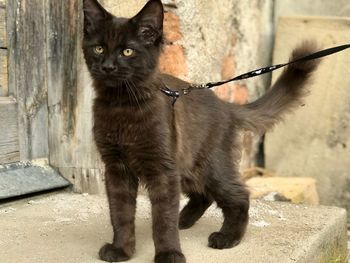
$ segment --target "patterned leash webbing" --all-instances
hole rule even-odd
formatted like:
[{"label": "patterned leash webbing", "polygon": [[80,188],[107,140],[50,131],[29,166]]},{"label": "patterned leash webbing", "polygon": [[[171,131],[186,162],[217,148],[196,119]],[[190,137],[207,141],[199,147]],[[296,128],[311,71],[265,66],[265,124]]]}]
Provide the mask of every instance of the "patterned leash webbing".
[{"label": "patterned leash webbing", "polygon": [[303,57],[297,59],[284,64],[278,64],[258,69],[251,71],[228,80],[216,82],[211,82],[204,84],[192,84],[187,88],[185,88],[179,91],[172,90],[166,86],[160,90],[165,94],[173,99],[172,105],[174,105],[178,98],[181,96],[189,94],[193,90],[208,89],[225,84],[231,82],[245,79],[254,77],[271,72],[278,69],[295,63],[307,61],[317,59],[339,52],[344,50],[350,48],[350,44],[343,45],[334,47],[319,51]]}]

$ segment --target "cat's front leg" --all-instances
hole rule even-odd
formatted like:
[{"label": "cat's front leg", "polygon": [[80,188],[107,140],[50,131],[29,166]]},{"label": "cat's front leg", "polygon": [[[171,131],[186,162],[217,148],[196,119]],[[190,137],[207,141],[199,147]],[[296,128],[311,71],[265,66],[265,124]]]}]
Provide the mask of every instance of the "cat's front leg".
[{"label": "cat's front leg", "polygon": [[99,251],[99,255],[102,260],[109,262],[116,262],[125,261],[131,258],[135,250],[135,223],[136,201],[138,185],[138,179],[130,173],[129,173],[127,168],[122,162],[117,162],[110,165],[106,165],[106,171],[105,175],[106,179],[106,187],[110,210],[110,215],[114,233],[113,243],[104,245]]},{"label": "cat's front leg", "polygon": [[185,263],[186,261],[184,256],[181,251],[178,226],[179,216],[180,177],[172,174],[162,173],[149,177],[147,181],[147,185],[152,206],[152,214],[153,236],[155,247],[155,263]]}]

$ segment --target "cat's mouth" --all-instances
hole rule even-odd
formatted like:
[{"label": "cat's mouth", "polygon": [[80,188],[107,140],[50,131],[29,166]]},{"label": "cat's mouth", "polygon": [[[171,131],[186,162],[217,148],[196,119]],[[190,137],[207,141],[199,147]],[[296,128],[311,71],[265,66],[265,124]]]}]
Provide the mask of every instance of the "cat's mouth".
[{"label": "cat's mouth", "polygon": [[114,88],[122,87],[125,83],[126,82],[128,82],[128,80],[124,79],[114,79],[106,78],[108,79],[104,79],[103,81],[105,85],[105,86],[109,87]]},{"label": "cat's mouth", "polygon": [[105,75],[100,78],[99,81],[103,82],[105,86],[112,88],[119,88],[127,86],[131,88],[136,88],[137,82],[137,81],[133,79],[131,75],[112,75],[114,76],[109,75]]},{"label": "cat's mouth", "polygon": [[129,74],[111,74],[99,72],[90,72],[93,74],[91,74],[92,76],[95,80],[104,82],[106,84],[112,84],[110,83],[118,84],[122,84],[122,83],[127,81],[131,81],[132,76]]}]

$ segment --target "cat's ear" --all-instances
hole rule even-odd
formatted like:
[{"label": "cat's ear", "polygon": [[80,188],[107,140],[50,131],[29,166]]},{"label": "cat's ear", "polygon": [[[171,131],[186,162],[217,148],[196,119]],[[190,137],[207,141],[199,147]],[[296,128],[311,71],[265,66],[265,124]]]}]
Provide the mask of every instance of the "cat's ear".
[{"label": "cat's ear", "polygon": [[161,41],[163,34],[163,27],[164,11],[162,3],[160,0],[150,0],[144,7],[136,16],[130,20],[137,25],[139,37],[147,44],[157,44]]},{"label": "cat's ear", "polygon": [[83,0],[84,21],[84,32],[85,34],[89,34],[97,30],[97,25],[102,21],[107,19],[111,17],[111,15],[99,4],[97,0]]}]

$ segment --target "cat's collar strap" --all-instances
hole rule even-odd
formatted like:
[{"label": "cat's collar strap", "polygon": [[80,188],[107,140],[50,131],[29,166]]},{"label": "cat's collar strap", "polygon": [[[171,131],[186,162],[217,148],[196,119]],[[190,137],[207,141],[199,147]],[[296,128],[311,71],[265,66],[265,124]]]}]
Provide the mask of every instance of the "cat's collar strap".
[{"label": "cat's collar strap", "polygon": [[215,82],[211,82],[204,84],[191,84],[186,88],[179,90],[180,91],[170,89],[168,86],[164,85],[164,88],[161,88],[161,91],[166,95],[172,98],[172,103],[173,107],[179,97],[189,94],[191,91],[196,90],[208,89],[225,84],[231,82],[240,80],[254,77],[271,72],[278,69],[295,63],[308,61],[321,58],[344,50],[350,48],[350,44],[346,44],[344,45],[338,46],[319,51],[297,59],[293,61],[287,63],[274,65],[254,70],[240,75],[231,79],[223,81]]}]

